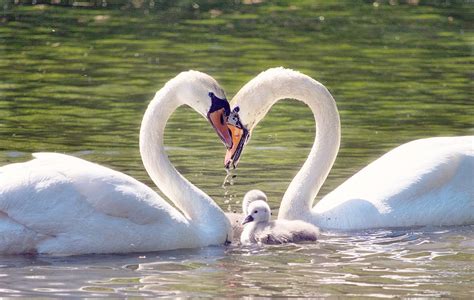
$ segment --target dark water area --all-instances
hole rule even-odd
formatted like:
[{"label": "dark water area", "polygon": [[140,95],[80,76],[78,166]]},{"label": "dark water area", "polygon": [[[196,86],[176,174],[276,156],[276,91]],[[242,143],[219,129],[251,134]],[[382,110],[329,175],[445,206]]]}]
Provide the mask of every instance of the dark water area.
[{"label": "dark water area", "polygon": [[[143,112],[156,91],[181,71],[195,69],[212,75],[226,91],[229,101],[250,78],[271,67],[282,66],[300,71],[323,83],[334,94],[340,114],[342,129],[341,147],[335,164],[316,201],[373,160],[396,146],[420,137],[474,135],[473,66],[473,2],[469,1],[219,1],[0,1],[0,165],[28,160],[33,152],[48,151],[71,154],[115,169],[153,186],[142,165],[138,147],[138,133]],[[280,296],[439,297],[468,298],[473,292],[474,244],[473,227],[458,227],[351,233],[325,233],[318,244],[252,248],[236,246],[142,254],[69,257],[0,257],[0,295],[5,296],[184,296]],[[266,191],[272,208],[276,211],[289,182],[301,166],[312,145],[315,133],[313,116],[308,108],[300,102],[288,99],[277,104],[254,131],[232,183],[223,187],[225,150],[207,121],[188,108],[180,107],[167,124],[165,142],[170,159],[182,174],[212,197],[226,211],[238,210],[245,191],[256,188]]]}]

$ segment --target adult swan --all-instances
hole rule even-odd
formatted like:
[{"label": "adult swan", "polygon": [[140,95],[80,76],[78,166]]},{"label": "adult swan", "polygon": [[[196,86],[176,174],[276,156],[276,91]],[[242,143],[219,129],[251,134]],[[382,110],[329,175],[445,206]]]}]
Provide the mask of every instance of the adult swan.
[{"label": "adult swan", "polygon": [[161,190],[182,212],[175,209],[150,188],[127,175],[75,157],[53,153],[34,153],[35,159],[27,162],[7,165],[0,168],[0,253],[38,253],[67,255],[91,253],[121,253],[165,250],[223,244],[232,238],[230,224],[224,214],[211,198],[180,175],[170,162],[163,147],[163,136],[166,122],[178,106],[187,104],[208,118],[226,145],[231,146],[230,134],[224,123],[229,112],[229,106],[218,83],[208,75],[193,70],[180,74],[168,82],[155,96],[149,105],[142,120],[140,135],[140,151],[145,168],[154,182]]},{"label": "adult swan", "polygon": [[355,230],[373,228],[474,224],[474,136],[424,139],[407,143],[392,150],[363,169],[326,196],[312,208],[313,201],[334,163],[340,144],[340,121],[335,101],[329,92],[322,84],[303,74],[283,68],[275,68],[263,72],[244,86],[231,102],[234,107],[239,107],[240,111],[234,109],[229,118],[230,128],[233,132],[234,145],[226,156],[225,166],[236,165],[249,133],[266,114],[274,103],[281,99],[292,98],[306,103],[313,112],[316,123],[316,135],[314,144],[305,163],[290,184],[283,198],[278,217],[280,219],[301,219],[325,229]]}]

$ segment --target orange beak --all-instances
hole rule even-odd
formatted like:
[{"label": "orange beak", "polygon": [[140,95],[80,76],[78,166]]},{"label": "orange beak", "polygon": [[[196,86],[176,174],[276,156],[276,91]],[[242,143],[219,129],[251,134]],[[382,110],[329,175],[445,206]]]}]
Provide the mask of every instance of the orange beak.
[{"label": "orange beak", "polygon": [[222,108],[208,114],[208,118],[211,124],[222,141],[225,145],[227,149],[229,149],[233,147],[232,138],[230,131],[226,124],[227,120],[227,117],[225,113],[225,110],[226,109]]},{"label": "orange beak", "polygon": [[224,164],[226,169],[228,169],[232,166],[235,169],[237,165],[244,146],[247,142],[248,132],[246,129],[240,128],[231,124],[227,124],[227,126],[232,135],[232,147],[227,150],[225,157]]}]

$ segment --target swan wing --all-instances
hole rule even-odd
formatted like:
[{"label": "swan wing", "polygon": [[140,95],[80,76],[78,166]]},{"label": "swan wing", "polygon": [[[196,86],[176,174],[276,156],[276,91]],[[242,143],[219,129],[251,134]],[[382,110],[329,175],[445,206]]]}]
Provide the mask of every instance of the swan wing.
[{"label": "swan wing", "polygon": [[104,233],[124,232],[128,228],[142,228],[146,225],[170,225],[187,224],[186,219],[175,209],[148,187],[127,175],[75,157],[53,153],[36,153],[33,160],[27,162],[7,165],[0,168],[0,232],[4,240],[0,239],[0,247],[11,244],[14,239],[29,239],[22,243],[26,246],[53,237],[64,235],[82,237],[86,234],[91,235],[95,232],[99,238]]},{"label": "swan wing", "polygon": [[169,217],[176,219],[183,219],[182,215],[167,202],[160,197],[155,191],[132,177],[125,174],[82,159],[67,155],[52,153],[34,153],[35,157],[50,166],[55,164],[59,170],[64,163],[74,167],[60,170],[63,175],[73,179],[75,188],[83,195],[85,200],[97,210],[112,216],[126,218],[135,223],[142,225],[157,222],[166,222]]},{"label": "swan wing", "polygon": [[474,221],[474,137],[431,138],[413,141],[398,147],[387,153],[357,173],[321,200],[314,209],[317,213],[331,215],[335,226],[325,226],[349,228],[392,227],[426,225],[455,225],[468,224]]}]

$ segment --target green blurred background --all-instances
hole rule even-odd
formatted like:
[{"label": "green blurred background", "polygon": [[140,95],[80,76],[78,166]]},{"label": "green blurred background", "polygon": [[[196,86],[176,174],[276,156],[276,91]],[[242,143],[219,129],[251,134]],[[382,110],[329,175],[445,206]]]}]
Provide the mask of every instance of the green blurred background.
[{"label": "green blurred background", "polygon": [[[141,118],[148,102],[162,85],[181,71],[195,69],[208,73],[220,82],[230,100],[240,87],[260,72],[270,67],[283,66],[301,71],[326,85],[337,101],[342,123],[342,145],[337,161],[321,193],[325,194],[368,163],[395,146],[414,139],[433,136],[473,135],[474,121],[473,80],[473,2],[469,1],[265,1],[261,0],[225,1],[59,1],[0,1],[0,165],[30,159],[30,152],[51,151],[71,154],[114,168],[152,185],[142,166],[138,150],[138,134]],[[241,196],[249,189],[260,188],[269,194],[272,207],[276,209],[289,182],[303,162],[313,142],[314,122],[310,110],[298,101],[286,100],[278,103],[254,132],[231,185],[221,186],[225,175],[223,168],[224,148],[207,122],[188,108],[180,108],[171,119],[166,131],[167,151],[174,164],[184,175],[210,195],[225,209],[238,209]]]}]

